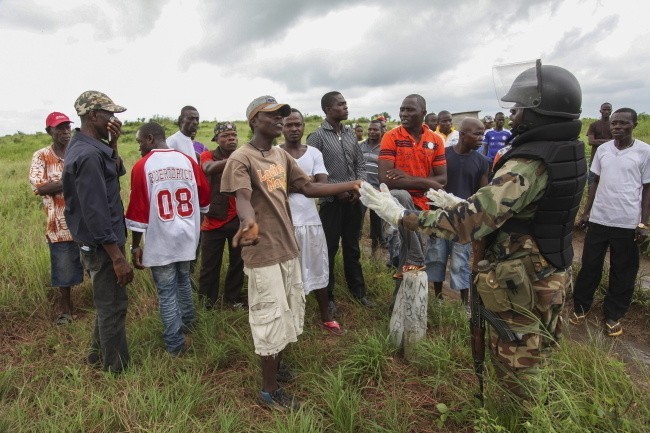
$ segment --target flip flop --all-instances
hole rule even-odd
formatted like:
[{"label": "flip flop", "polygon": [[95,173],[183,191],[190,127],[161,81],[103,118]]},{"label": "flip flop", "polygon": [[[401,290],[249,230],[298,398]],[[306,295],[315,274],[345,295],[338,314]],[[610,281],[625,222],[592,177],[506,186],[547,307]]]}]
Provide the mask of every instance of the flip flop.
[{"label": "flip flop", "polygon": [[64,313],[60,313],[55,322],[55,324],[60,326],[65,325],[72,323],[73,319],[72,315]]},{"label": "flip flop", "polygon": [[606,331],[607,335],[611,337],[615,337],[619,336],[623,334],[623,330],[622,326],[618,320],[617,322],[612,325],[608,323],[606,323]]},{"label": "flip flop", "polygon": [[572,316],[569,318],[569,322],[573,325],[580,325],[585,322],[586,317],[586,313],[580,314],[573,312]]},{"label": "flip flop", "polygon": [[342,335],[346,332],[345,331],[337,321],[333,320],[334,321],[324,322],[319,322],[319,326],[330,333],[338,336]]}]

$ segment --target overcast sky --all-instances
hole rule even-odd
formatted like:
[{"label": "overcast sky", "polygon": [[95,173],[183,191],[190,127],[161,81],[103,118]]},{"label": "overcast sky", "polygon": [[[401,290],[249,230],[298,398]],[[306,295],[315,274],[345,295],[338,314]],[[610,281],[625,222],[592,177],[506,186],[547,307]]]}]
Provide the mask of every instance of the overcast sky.
[{"label": "overcast sky", "polygon": [[160,115],[176,117],[183,105],[195,105],[203,120],[244,120],[246,105],[257,96],[269,94],[309,114],[321,114],[320,99],[325,92],[339,89],[347,99],[351,117],[369,116],[385,110],[396,118],[401,100],[411,92],[424,95],[429,111],[457,111],[482,110],[481,116],[499,111],[492,78],[492,65],[542,58],[542,63],[560,65],[575,73],[583,89],[583,116],[597,117],[600,103],[610,101],[616,109],[626,105],[640,112],[650,112],[650,8],[645,1],[548,0],[506,1],[371,0],[113,0],[105,2],[82,0],[0,0],[0,54],[2,61],[0,87],[0,135],[43,130],[47,113],[61,110],[79,123],[72,104],[84,90],[101,90],[129,110],[119,116],[123,121]]}]

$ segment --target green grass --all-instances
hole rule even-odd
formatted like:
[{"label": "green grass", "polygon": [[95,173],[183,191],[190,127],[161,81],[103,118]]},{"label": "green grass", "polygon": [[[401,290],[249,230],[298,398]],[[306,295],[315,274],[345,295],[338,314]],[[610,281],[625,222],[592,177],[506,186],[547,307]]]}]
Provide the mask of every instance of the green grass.
[{"label": "green grass", "polygon": [[[388,343],[388,310],[394,285],[385,264],[363,256],[362,262],[370,295],[380,303],[377,309],[365,310],[352,300],[344,286],[336,286],[344,326],[349,331],[342,337],[327,336],[316,325],[318,317],[315,299],[308,297],[305,330],[298,343],[290,345],[284,359],[297,373],[297,381],[286,388],[300,399],[303,408],[295,414],[264,411],[256,402],[260,381],[259,359],[254,353],[246,313],[225,310],[199,311],[193,349],[183,358],[169,358],[163,345],[155,291],[149,271],[136,271],[136,279],[129,287],[130,300],[127,327],[132,366],[124,375],[114,377],[88,367],[83,362],[94,315],[89,281],[73,289],[77,320],[69,326],[59,328],[52,324],[56,311],[56,291],[48,287],[49,259],[44,237],[44,215],[39,198],[33,195],[26,180],[31,153],[48,143],[47,136],[18,134],[0,138],[0,213],[4,226],[0,247],[0,432],[215,432],[547,432],[640,432],[650,423],[650,399],[648,391],[650,372],[641,365],[628,368],[616,354],[612,342],[596,334],[584,342],[564,341],[542,376],[545,391],[533,404],[514,404],[504,397],[490,370],[486,377],[486,407],[482,410],[473,396],[477,389],[468,342],[469,336],[464,310],[457,303],[429,304],[427,337],[415,347],[408,362]],[[139,124],[125,124],[120,150],[129,168],[139,156],[133,136]],[[210,144],[212,124],[201,124],[199,140]],[[128,200],[128,176],[122,179],[122,198]],[[339,256],[337,281],[344,280]],[[315,130],[319,122],[312,119],[306,130]],[[168,134],[176,129],[169,121],[164,121]],[[246,136],[247,126],[239,122],[240,135]]]}]

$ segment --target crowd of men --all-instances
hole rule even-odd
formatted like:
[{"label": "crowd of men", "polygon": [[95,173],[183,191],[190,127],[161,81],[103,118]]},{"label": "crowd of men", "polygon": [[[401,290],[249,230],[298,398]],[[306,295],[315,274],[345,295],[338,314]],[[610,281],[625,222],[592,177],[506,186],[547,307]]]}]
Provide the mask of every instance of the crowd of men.
[{"label": "crowd of men", "polygon": [[[571,283],[571,234],[586,175],[583,144],[577,140],[580,130],[581,89],[574,76],[562,68],[543,66],[546,82],[556,81],[565,101],[562,107],[553,89],[546,89],[541,106],[523,106],[514,87],[502,100],[518,104],[511,110],[509,131],[502,112],[479,119],[465,118],[454,128],[450,111],[427,114],[426,100],[418,94],[406,95],[399,108],[400,125],[387,131],[384,118],[371,120],[366,128],[347,126],[348,104],[341,92],[327,92],[320,101],[326,119],[302,144],[305,124],[301,112],[267,95],[254,99],[245,111],[253,138],[240,144],[234,122],[219,122],[214,126],[213,150],[194,140],[200,120],[196,107],[184,106],[178,119],[179,130],[167,138],[163,126],[151,121],[140,126],[135,137],[142,157],[132,166],[130,199],[125,213],[120,195],[119,178],[127,172],[118,151],[122,122],[114,115],[127,110],[99,91],[86,91],[73,104],[82,124],[71,136],[71,120],[64,113],[52,112],[45,121],[52,143],[34,154],[29,178],[35,193],[42,196],[47,213],[47,239],[50,250],[52,286],[61,288],[58,324],[67,324],[75,317],[69,288],[82,282],[84,268],[91,276],[96,317],[87,363],[117,374],[130,364],[125,327],[128,285],[133,279],[133,268],[149,268],[158,292],[164,344],[171,356],[181,356],[192,346],[192,330],[196,319],[191,274],[200,251],[199,301],[208,311],[219,306],[220,276],[224,251],[228,243],[228,267],[223,289],[223,305],[248,312],[254,348],[263,368],[260,401],[267,406],[298,408],[298,401],[278,385],[294,377],[282,360],[282,351],[303,332],[305,295],[313,292],[318,302],[321,328],[336,336],[344,333],[335,296],[335,257],[341,247],[346,286],[361,308],[376,308],[364,278],[360,246],[362,226],[368,207],[372,254],[387,248],[397,292],[406,272],[424,272],[436,296],[440,298],[449,258],[450,285],[465,305],[478,261],[470,262],[472,247],[488,260],[493,283],[479,285],[490,278],[475,277],[484,304],[520,335],[516,342],[503,342],[494,331],[488,340],[505,384],[517,395],[526,396],[522,382],[541,362],[543,352],[558,340],[565,290]],[[624,107],[612,113],[611,103],[601,106],[602,117],[588,131],[593,179],[580,225],[588,227],[582,266],[574,292],[573,325],[583,324],[592,304],[608,246],[611,253],[610,281],[604,305],[607,335],[621,335],[621,320],[629,306],[639,263],[638,242],[646,237],[650,205],[650,147],[631,136],[637,121],[635,111]],[[453,193],[453,205],[432,207],[429,191]],[[131,233],[130,262],[125,248],[127,228]],[[515,301],[509,291],[526,291],[530,294]],[[248,281],[247,297],[241,297],[245,274]],[[285,136],[282,146],[272,145],[279,136]],[[563,212],[551,205],[562,199]],[[550,149],[570,149],[562,155]]]}]

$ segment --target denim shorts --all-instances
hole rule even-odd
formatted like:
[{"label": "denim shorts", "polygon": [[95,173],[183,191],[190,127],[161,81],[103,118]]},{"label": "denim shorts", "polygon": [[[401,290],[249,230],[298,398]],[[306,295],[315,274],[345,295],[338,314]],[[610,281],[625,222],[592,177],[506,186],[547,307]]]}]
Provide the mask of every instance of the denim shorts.
[{"label": "denim shorts", "polygon": [[83,282],[83,268],[80,259],[79,247],[74,241],[66,242],[48,243],[50,251],[51,271],[51,285],[54,287],[70,287],[79,284]]},{"label": "denim shorts", "polygon": [[441,282],[445,280],[445,276],[448,258],[451,257],[450,270],[450,286],[452,290],[457,290],[468,289],[470,285],[471,272],[469,260],[471,249],[471,243],[463,244],[438,238],[431,238],[429,244],[426,256],[426,270],[429,282]]}]

